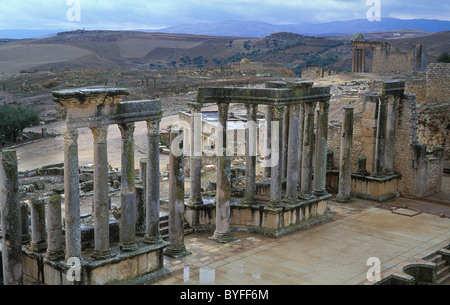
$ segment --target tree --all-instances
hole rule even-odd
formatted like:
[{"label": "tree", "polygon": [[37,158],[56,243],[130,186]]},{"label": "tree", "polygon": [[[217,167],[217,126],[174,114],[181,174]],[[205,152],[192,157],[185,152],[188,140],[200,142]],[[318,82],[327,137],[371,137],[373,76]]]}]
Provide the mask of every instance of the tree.
[{"label": "tree", "polygon": [[440,63],[450,63],[450,55],[446,52],[443,53],[438,57],[437,62]]},{"label": "tree", "polygon": [[8,139],[11,139],[12,142],[16,142],[16,139],[20,132],[29,127],[38,125],[40,121],[38,113],[34,109],[30,107],[26,107],[24,108],[20,106],[15,107],[7,105],[0,105],[0,136],[4,136]]}]

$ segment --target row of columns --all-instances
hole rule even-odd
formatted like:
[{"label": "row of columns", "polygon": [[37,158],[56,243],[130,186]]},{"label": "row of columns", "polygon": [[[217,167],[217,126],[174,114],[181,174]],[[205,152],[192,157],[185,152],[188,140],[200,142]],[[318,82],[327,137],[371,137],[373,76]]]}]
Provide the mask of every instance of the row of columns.
[{"label": "row of columns", "polygon": [[[307,102],[288,105],[266,106],[265,146],[266,152],[264,158],[265,165],[264,172],[264,177],[270,177],[270,197],[269,206],[276,207],[280,205],[283,199],[288,202],[297,202],[299,196],[298,192],[300,187],[300,197],[306,199],[314,195],[319,196],[326,194],[326,169],[329,101],[319,102],[319,109],[317,113],[317,139],[314,138],[315,110],[318,102]],[[231,238],[229,225],[231,190],[231,157],[226,154],[226,138],[229,103],[218,103],[219,119],[219,134],[216,144],[218,148],[217,167],[216,218],[216,230],[212,238],[225,243]],[[246,184],[244,204],[255,204],[256,180],[256,171],[257,131],[256,121],[258,108],[257,104],[249,103],[245,105],[247,111],[246,148]],[[191,179],[189,204],[202,204],[201,193],[201,136],[197,139],[199,132],[193,132],[201,127],[201,103],[191,103],[191,148],[190,167]],[[282,199],[282,182],[286,178],[286,196]],[[314,185],[313,182],[313,167],[314,169]]]},{"label": "row of columns", "polygon": [[[99,260],[112,256],[109,241],[109,211],[107,142],[108,126],[91,127],[94,139],[94,247],[93,258]],[[134,133],[135,127],[134,123],[119,124],[122,138],[122,154],[121,158],[122,168],[120,235],[120,249],[124,252],[129,252],[137,249],[136,236],[136,191],[134,168]],[[68,129],[65,133],[64,153],[65,159],[65,208],[66,230],[66,259],[73,257],[81,258],[81,240],[80,221],[78,151],[77,139],[79,134],[76,129]],[[159,213],[159,188],[159,120],[147,121],[148,152],[147,150],[145,212],[146,210],[144,243],[152,245],[162,243],[162,238],[160,234]]]},{"label": "row of columns", "polygon": [[365,71],[365,57],[366,49],[361,49],[353,48],[352,68],[352,72],[355,73],[364,73]]}]

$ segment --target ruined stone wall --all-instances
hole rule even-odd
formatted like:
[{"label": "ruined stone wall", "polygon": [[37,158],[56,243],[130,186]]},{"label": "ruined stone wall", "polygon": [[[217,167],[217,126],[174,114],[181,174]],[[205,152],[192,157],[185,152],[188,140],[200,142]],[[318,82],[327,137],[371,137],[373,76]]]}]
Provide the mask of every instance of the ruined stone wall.
[{"label": "ruined stone wall", "polygon": [[387,43],[380,43],[374,48],[373,55],[372,72],[393,72],[397,71],[401,72],[414,71],[414,52],[405,52],[401,51]]},{"label": "ruined stone wall", "polygon": [[336,121],[332,121],[329,125],[328,130],[328,145],[327,147],[333,151],[333,166],[334,168],[338,168],[339,164],[340,148],[341,140],[342,134],[341,136],[342,128],[342,123]]},{"label": "ruined stone wall", "polygon": [[315,79],[322,78],[323,76],[323,68],[320,66],[312,65],[310,66],[305,67],[307,68],[302,69],[302,78],[305,79]]},{"label": "ruined stone wall", "polygon": [[427,66],[426,87],[426,92],[428,102],[443,103],[450,103],[450,88],[449,84],[450,80],[450,63],[433,63]]},{"label": "ruined stone wall", "polygon": [[420,104],[426,100],[427,92],[427,88],[426,79],[424,78],[422,79],[415,79],[407,80],[405,83],[405,93],[408,94],[412,94],[416,95],[416,104]]},{"label": "ruined stone wall", "polygon": [[394,152],[394,158],[393,163],[395,172],[401,174],[401,180],[399,184],[399,192],[403,195],[410,195],[414,187],[417,173],[414,167],[414,149],[413,145],[418,142],[417,130],[418,126],[416,104],[414,96],[406,95],[398,101],[396,113]]}]

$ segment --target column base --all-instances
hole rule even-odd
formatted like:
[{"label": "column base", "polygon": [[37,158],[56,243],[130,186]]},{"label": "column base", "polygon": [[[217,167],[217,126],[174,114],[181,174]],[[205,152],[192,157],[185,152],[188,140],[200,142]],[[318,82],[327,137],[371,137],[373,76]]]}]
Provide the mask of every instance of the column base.
[{"label": "column base", "polygon": [[315,190],[314,189],[313,194],[318,197],[323,196],[329,193],[325,190]]},{"label": "column base", "polygon": [[98,260],[102,260],[110,258],[115,256],[111,253],[111,249],[106,249],[102,250],[94,250],[92,256],[93,259]]},{"label": "column base", "polygon": [[123,252],[131,252],[135,251],[139,248],[137,244],[138,243],[134,241],[134,242],[121,243],[120,246],[120,250]]},{"label": "column base", "polygon": [[190,197],[187,202],[188,205],[202,205],[203,203],[203,199],[200,197]]},{"label": "column base", "polygon": [[302,192],[304,193],[300,193],[299,197],[302,199],[307,200],[312,198],[313,196],[314,198],[313,193],[309,192]]},{"label": "column base", "polygon": [[298,202],[298,197],[285,197],[283,200],[284,203],[289,204],[294,204]]},{"label": "column base", "polygon": [[332,201],[340,203],[347,203],[355,201],[350,196],[346,197],[341,196],[337,196],[337,197],[332,200]]},{"label": "column base", "polygon": [[144,237],[143,243],[147,245],[157,245],[165,242],[163,240],[161,236],[162,235],[154,236],[150,236],[146,234]]},{"label": "column base", "polygon": [[209,239],[220,243],[227,243],[233,241],[238,239],[233,236],[232,236],[230,232],[224,233],[218,233],[216,230],[211,238],[210,236]]},{"label": "column base", "polygon": [[164,255],[174,258],[179,259],[192,254],[192,253],[186,250],[185,246],[182,247],[177,249],[171,248],[169,245],[164,251]]},{"label": "column base", "polygon": [[[28,245],[30,243],[32,239],[30,234],[24,234],[26,235],[22,235],[22,245]],[[0,239],[1,237],[1,230],[0,232]]]},{"label": "column base", "polygon": [[280,206],[281,204],[281,200],[270,200],[268,206],[272,208],[276,208]]},{"label": "column base", "polygon": [[255,198],[253,197],[244,197],[243,201],[242,199],[242,204],[247,205],[253,205],[255,202]]},{"label": "column base", "polygon": [[46,260],[53,261],[59,261],[64,259],[65,258],[65,254],[64,250],[59,250],[55,251],[47,251],[45,257]]},{"label": "column base", "polygon": [[39,253],[46,251],[47,247],[47,242],[45,241],[43,242],[36,243],[32,242],[29,244],[28,249],[30,252],[34,252]]}]

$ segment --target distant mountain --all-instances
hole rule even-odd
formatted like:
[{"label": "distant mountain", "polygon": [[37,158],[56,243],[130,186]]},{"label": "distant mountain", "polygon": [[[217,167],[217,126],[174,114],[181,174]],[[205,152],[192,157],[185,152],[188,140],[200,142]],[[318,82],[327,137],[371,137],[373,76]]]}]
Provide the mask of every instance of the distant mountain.
[{"label": "distant mountain", "polygon": [[227,21],[212,23],[189,24],[170,27],[158,30],[158,32],[186,34],[221,36],[248,37],[262,38],[278,32],[289,32],[304,35],[342,35],[347,34],[390,31],[399,30],[412,29],[430,32],[437,32],[450,30],[450,21],[430,20],[426,19],[404,20],[392,18],[382,18],[380,22],[371,22],[365,19],[314,24],[305,24],[275,25],[267,23],[252,21]]}]

